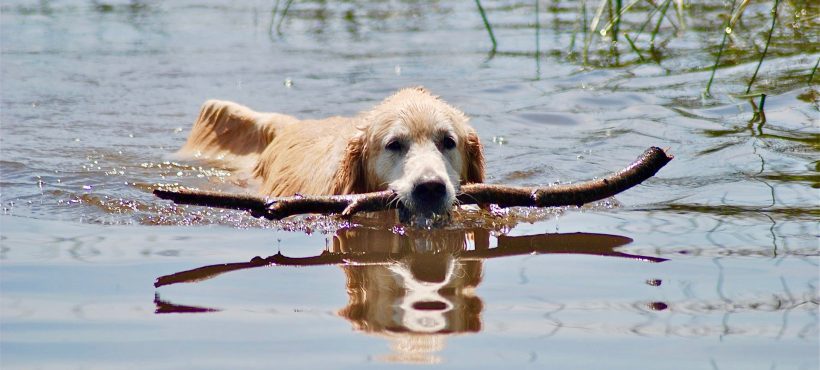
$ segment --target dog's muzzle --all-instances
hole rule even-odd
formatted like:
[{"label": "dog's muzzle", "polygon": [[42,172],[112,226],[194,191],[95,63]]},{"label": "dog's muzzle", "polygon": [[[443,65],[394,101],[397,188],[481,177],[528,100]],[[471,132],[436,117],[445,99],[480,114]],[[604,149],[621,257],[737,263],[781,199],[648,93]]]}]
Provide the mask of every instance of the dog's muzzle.
[{"label": "dog's muzzle", "polygon": [[442,180],[434,179],[419,182],[414,185],[409,195],[409,199],[406,200],[399,209],[400,220],[405,223],[417,224],[419,226],[430,226],[448,218],[452,203],[452,197],[448,194],[447,186]]}]

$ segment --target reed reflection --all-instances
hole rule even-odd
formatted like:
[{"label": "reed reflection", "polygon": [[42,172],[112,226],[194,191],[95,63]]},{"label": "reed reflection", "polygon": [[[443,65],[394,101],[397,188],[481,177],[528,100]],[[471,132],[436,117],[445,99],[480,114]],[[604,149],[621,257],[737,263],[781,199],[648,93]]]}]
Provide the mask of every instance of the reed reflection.
[{"label": "reed reflection", "polygon": [[[431,230],[406,229],[401,231],[366,228],[339,229],[327,251],[313,257],[293,258],[278,254],[264,258],[256,257],[249,262],[212,265],[160,277],[155,283],[156,287],[185,282],[193,282],[211,278],[229,271],[272,265],[285,266],[339,265],[345,274],[348,304],[337,312],[358,331],[389,338],[393,352],[381,360],[404,362],[438,362],[437,352],[443,349],[446,336],[481,331],[481,315],[484,305],[476,290],[483,278],[483,263],[484,259],[517,255],[562,253],[599,255],[661,262],[665,259],[620,253],[614,250],[631,242],[631,238],[615,235],[581,233],[563,234],[543,234],[524,236],[492,236],[487,229]],[[201,313],[215,310],[210,308],[180,305],[165,301],[156,295],[156,313]]]}]

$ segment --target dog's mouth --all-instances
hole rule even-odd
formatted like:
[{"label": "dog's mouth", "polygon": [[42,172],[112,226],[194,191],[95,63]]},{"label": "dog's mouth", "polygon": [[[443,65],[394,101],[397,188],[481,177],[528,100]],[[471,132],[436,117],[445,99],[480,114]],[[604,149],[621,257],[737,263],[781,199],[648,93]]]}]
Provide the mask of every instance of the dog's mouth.
[{"label": "dog's mouth", "polygon": [[437,178],[433,178],[418,182],[408,189],[400,184],[392,190],[398,195],[399,207],[399,217],[401,223],[418,227],[431,227],[440,225],[449,221],[451,211],[455,201],[453,188],[445,181]]}]

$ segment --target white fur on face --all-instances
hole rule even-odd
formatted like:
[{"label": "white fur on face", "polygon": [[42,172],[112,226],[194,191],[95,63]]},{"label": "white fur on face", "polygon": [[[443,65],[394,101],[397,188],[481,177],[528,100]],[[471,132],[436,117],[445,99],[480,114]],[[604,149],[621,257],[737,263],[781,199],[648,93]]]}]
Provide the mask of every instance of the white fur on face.
[{"label": "white fur on face", "polygon": [[[456,191],[460,183],[460,174],[458,170],[462,167],[463,157],[459,149],[459,142],[462,138],[457,137],[451,123],[445,118],[433,113],[432,117],[413,117],[418,121],[408,125],[400,120],[392,123],[381,139],[380,146],[374,162],[374,172],[380,180],[397,193],[404,206],[414,214],[418,214],[428,211],[439,214],[446,213],[454,202]],[[437,205],[418,204],[412,195],[415,185],[430,181],[436,181],[445,184],[446,193],[442,203]],[[449,137],[457,145],[448,149],[442,142]],[[392,143],[397,143],[399,150],[387,149]],[[418,122],[419,119],[427,122]]]}]

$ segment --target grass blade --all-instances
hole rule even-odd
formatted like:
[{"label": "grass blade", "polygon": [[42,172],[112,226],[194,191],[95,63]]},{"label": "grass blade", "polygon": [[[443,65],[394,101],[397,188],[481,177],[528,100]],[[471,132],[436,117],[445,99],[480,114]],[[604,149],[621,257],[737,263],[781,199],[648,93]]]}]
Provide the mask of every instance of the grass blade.
[{"label": "grass blade", "polygon": [[[277,34],[281,34],[281,26],[288,12],[288,11],[294,0],[288,0],[282,12],[282,14],[277,24],[276,29]],[[277,1],[277,5],[278,7],[278,3]]]},{"label": "grass blade", "polygon": [[813,81],[813,79],[815,75],[816,70],[818,69],[818,65],[820,64],[820,59],[819,57],[815,65],[812,70],[808,80],[808,84],[811,85]]},{"label": "grass blade", "polygon": [[660,11],[660,16],[652,33],[651,32],[650,45],[651,49],[655,50],[655,42],[656,36],[660,29],[661,24],[671,3],[671,0],[667,0],[662,7]]},{"label": "grass blade", "polygon": [[624,34],[624,36],[628,42],[632,50],[637,54],[639,59],[641,63],[645,62],[645,60],[640,52],[640,51],[635,45],[633,41],[629,36],[628,34]]},{"label": "grass blade", "polygon": [[480,2],[480,0],[475,0],[477,6],[485,26],[487,30],[491,40],[492,44],[492,48],[491,52],[494,53],[497,48],[497,43],[491,26],[486,15],[485,11]]},{"label": "grass blade", "polygon": [[[749,83],[746,90],[746,94],[749,93],[758,73],[759,70],[767,53],[768,49],[776,22],[777,18],[777,11],[779,3],[779,0],[776,0],[772,9],[772,21],[764,49],[761,55],[760,59]],[[762,106],[763,100],[761,100],[761,110]],[[765,94],[764,97],[765,100]]]},{"label": "grass blade", "polygon": [[[714,64],[712,68],[711,74],[703,95],[707,97],[711,95],[710,89],[721,57],[729,34],[732,30],[731,25],[732,18],[730,17],[725,24],[723,31],[723,38]],[[736,0],[734,0],[731,7],[730,14],[734,14],[734,10],[736,5]]]},{"label": "grass blade", "polygon": [[586,65],[588,61],[588,53],[591,42],[593,36],[596,32],[597,27],[604,10],[608,4],[609,0],[601,0],[595,15],[592,20],[589,26],[589,33],[586,34],[583,55],[584,64]]}]

